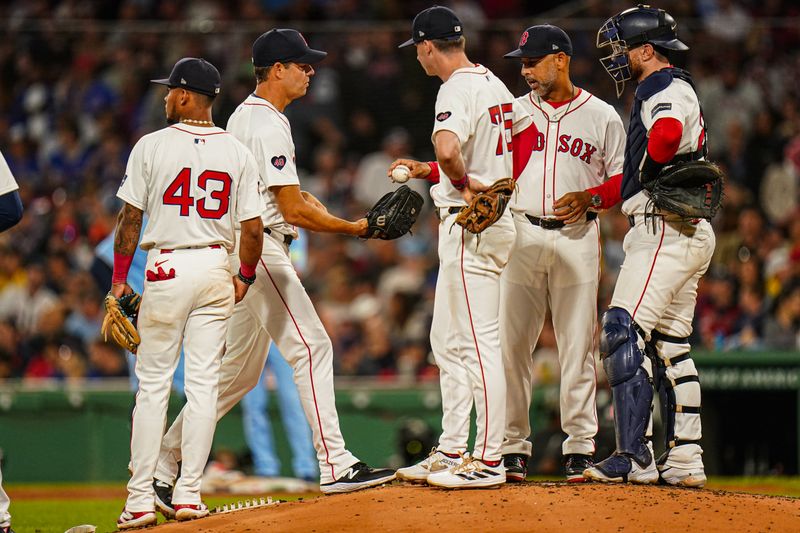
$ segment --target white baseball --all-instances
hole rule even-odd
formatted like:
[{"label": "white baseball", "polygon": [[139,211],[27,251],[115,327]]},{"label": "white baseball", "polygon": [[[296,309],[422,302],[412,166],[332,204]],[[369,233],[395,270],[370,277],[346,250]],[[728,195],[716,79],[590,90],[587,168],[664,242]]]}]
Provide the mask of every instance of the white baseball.
[{"label": "white baseball", "polygon": [[391,175],[393,181],[399,183],[405,183],[410,177],[410,170],[408,166],[400,164],[392,170]]}]

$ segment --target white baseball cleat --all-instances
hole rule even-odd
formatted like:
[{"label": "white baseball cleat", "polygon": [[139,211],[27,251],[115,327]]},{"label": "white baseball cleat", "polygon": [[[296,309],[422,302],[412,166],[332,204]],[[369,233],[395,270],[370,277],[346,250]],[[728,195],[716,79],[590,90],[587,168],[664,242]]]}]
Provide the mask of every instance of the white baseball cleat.
[{"label": "white baseball cleat", "polygon": [[424,483],[432,473],[446,470],[458,466],[462,461],[462,456],[452,457],[434,448],[433,448],[427,458],[416,464],[403,468],[398,469],[396,473],[397,479],[413,482],[420,482]]},{"label": "white baseball cleat", "polygon": [[681,487],[696,488],[701,488],[705,486],[707,478],[702,468],[696,469],[686,469],[662,465],[659,468],[661,480],[669,485]]},{"label": "white baseball cleat", "polygon": [[650,455],[650,461],[647,465],[643,466],[629,456],[615,453],[613,455],[589,468],[584,471],[584,477],[594,481],[618,483],[627,482],[642,484],[654,484],[660,478],[654,461]]},{"label": "white baseball cleat", "polygon": [[440,487],[449,488],[485,488],[497,486],[506,483],[506,472],[502,461],[496,466],[490,466],[480,460],[473,457],[465,457],[461,464],[448,470],[443,470],[430,474],[427,479],[428,484]]},{"label": "white baseball cleat", "polygon": [[154,526],[157,522],[157,517],[155,511],[133,512],[124,509],[117,521],[117,526],[118,530],[123,530]]},{"label": "white baseball cleat", "polygon": [[201,503],[202,504],[174,504],[175,514],[176,521],[184,521],[202,518],[209,515],[209,510],[205,504]]}]

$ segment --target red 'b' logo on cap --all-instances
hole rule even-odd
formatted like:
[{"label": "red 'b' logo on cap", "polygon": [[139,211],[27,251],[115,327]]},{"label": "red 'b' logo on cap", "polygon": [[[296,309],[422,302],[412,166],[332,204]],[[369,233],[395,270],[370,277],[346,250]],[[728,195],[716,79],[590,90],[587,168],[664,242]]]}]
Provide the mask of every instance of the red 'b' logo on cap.
[{"label": "red 'b' logo on cap", "polygon": [[521,47],[525,45],[528,39],[529,35],[528,31],[525,31],[522,35],[520,39],[519,46]]}]

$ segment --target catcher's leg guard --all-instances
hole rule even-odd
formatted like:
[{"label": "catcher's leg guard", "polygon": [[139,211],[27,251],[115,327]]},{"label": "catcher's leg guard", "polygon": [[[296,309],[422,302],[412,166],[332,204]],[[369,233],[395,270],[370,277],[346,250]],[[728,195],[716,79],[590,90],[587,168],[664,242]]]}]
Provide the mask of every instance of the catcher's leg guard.
[{"label": "catcher's leg guard", "polygon": [[701,407],[701,396],[699,379],[696,368],[689,352],[690,348],[687,338],[674,337],[654,330],[651,335],[651,341],[655,345],[658,356],[656,360],[658,377],[657,381],[661,403],[661,407],[665,433],[665,452],[657,461],[659,471],[671,467],[681,469],[702,472],[702,449],[699,444],[702,432],[700,413]]},{"label": "catcher's leg guard", "polygon": [[652,462],[652,455],[647,445],[646,433],[649,423],[653,393],[652,382],[647,370],[650,365],[639,345],[639,337],[636,325],[627,311],[621,308],[611,308],[603,315],[600,348],[601,358],[612,389],[615,421],[617,453],[628,455],[643,467]]}]

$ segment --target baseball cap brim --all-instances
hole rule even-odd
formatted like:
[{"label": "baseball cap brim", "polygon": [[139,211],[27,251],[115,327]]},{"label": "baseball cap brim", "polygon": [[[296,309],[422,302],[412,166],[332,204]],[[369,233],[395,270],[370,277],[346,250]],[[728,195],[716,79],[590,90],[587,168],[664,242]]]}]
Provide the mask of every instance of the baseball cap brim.
[{"label": "baseball cap brim", "polygon": [[152,83],[158,84],[166,86],[170,88],[177,87],[208,96],[213,97],[218,96],[215,93],[195,88],[188,85],[179,85],[171,84],[169,79],[150,80],[151,84]]},{"label": "baseball cap brim", "polygon": [[664,43],[656,43],[657,45],[662,46],[670,50],[679,51],[684,51],[689,50],[689,47],[684,43],[678,39],[674,39]]},{"label": "baseball cap brim", "polygon": [[291,60],[297,63],[310,64],[318,63],[328,56],[327,52],[317,50],[309,48],[301,57]]},{"label": "baseball cap brim", "polygon": [[413,38],[412,38],[408,40],[399,45],[398,48],[401,48],[416,44]]}]

